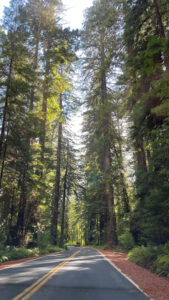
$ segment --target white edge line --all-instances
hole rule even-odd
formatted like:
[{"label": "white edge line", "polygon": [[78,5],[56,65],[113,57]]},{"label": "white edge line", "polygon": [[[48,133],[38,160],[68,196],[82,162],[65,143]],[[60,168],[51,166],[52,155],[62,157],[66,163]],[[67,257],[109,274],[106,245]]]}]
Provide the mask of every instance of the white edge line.
[{"label": "white edge line", "polygon": [[[62,252],[55,252],[52,254],[48,254],[40,257],[34,258],[32,258],[24,262],[16,263],[11,266],[2,268],[1,267],[0,271],[4,271],[3,270],[16,267],[22,264],[23,264],[33,261],[41,259],[45,257],[51,256],[57,254],[64,252],[65,251],[60,251]],[[9,262],[11,261],[6,261]]]},{"label": "white edge line", "polygon": [[111,265],[122,275],[129,281],[139,290],[147,297],[148,297],[149,300],[154,300],[153,298],[149,298],[149,295],[144,292],[131,278],[124,273],[110,260],[102,253],[97,249],[96,250],[101,254],[99,255],[103,256],[106,261]]}]

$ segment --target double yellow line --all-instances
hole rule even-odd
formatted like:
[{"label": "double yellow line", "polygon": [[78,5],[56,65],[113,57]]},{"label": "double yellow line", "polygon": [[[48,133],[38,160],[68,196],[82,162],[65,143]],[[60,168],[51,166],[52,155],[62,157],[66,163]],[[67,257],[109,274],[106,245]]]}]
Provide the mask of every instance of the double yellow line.
[{"label": "double yellow line", "polygon": [[18,295],[11,300],[21,300],[19,299],[25,300],[29,299],[32,295],[38,291],[49,279],[53,276],[67,263],[81,251],[83,249],[79,249],[81,250],[76,251],[73,255],[67,258],[66,260],[55,267],[42,277],[39,279],[33,284],[27,288],[22,292]]}]

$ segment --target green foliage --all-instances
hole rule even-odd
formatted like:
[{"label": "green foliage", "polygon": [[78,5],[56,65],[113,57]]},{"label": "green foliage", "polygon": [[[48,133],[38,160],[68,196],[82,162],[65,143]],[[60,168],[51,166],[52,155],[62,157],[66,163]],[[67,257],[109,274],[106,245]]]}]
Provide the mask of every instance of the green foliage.
[{"label": "green foliage", "polygon": [[166,243],[166,244],[158,246],[150,246],[146,247],[144,246],[137,247],[131,250],[128,255],[129,260],[138,264],[144,267],[149,268],[155,272],[159,275],[164,276],[169,278],[169,243]]},{"label": "green foliage", "polygon": [[37,244],[40,250],[45,250],[51,242],[51,238],[49,233],[44,232],[40,232],[39,234],[38,232]]},{"label": "green foliage", "polygon": [[59,252],[63,251],[63,249],[58,247],[59,246],[55,246],[51,244],[47,244],[45,248],[42,248],[38,251],[40,251],[40,254],[46,254],[54,252]]},{"label": "green foliage", "polygon": [[131,233],[129,232],[125,232],[127,233],[124,233],[118,237],[119,245],[125,250],[131,250],[134,246],[135,245],[133,237]]},{"label": "green foliage", "polygon": [[0,250],[0,261],[1,263],[7,261],[17,260],[21,259],[26,258],[37,256],[44,254],[47,254],[53,252],[59,252],[63,250],[57,246],[54,246],[50,244],[46,244],[46,247],[42,248],[35,248],[31,249],[21,248],[16,248],[18,247],[12,248],[7,247],[3,250]]},{"label": "green foliage", "polygon": [[14,248],[10,249],[9,247],[6,247],[6,249],[2,251],[1,249],[0,254],[0,262],[2,262],[14,260],[25,258],[28,258],[34,256],[38,256],[39,254],[40,253],[38,248],[31,249],[21,248]]},{"label": "green foliage", "polygon": [[159,255],[153,265],[153,267],[158,275],[160,275],[165,276],[169,278],[169,254],[164,254],[166,255]]},{"label": "green foliage", "polygon": [[52,245],[51,240],[51,238],[50,233],[46,232],[40,233],[38,233],[38,237],[37,242],[39,250],[40,255],[41,254],[45,254],[53,252],[59,252],[63,250],[64,249],[62,249],[57,246]]},{"label": "green foliage", "polygon": [[150,267],[156,258],[157,257],[158,249],[157,247],[153,247],[149,246],[150,247],[141,246],[140,247],[136,247],[131,250],[128,255],[129,260],[138,264],[144,267]]}]

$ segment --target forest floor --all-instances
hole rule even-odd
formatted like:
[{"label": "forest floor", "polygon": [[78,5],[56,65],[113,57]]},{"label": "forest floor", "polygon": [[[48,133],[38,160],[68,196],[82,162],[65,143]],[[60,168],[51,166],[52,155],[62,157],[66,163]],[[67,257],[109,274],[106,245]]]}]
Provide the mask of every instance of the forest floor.
[{"label": "forest floor", "polygon": [[115,252],[107,250],[98,249],[104,256],[114,264],[116,268],[117,268],[124,274],[129,278],[149,297],[154,300],[168,300],[169,298],[169,280],[158,276],[150,271],[127,260],[127,253]]}]

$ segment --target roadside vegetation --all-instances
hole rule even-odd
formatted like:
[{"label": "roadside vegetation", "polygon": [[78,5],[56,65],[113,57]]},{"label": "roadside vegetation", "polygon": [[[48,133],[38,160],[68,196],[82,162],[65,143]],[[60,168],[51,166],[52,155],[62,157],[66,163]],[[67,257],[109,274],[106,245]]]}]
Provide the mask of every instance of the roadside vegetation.
[{"label": "roadside vegetation", "polygon": [[129,252],[128,256],[129,260],[140,265],[141,266],[145,267],[158,274],[158,275],[167,277],[169,280],[169,243],[165,243],[167,244],[156,246],[146,246],[148,247],[142,246],[138,246],[134,248]]},{"label": "roadside vegetation", "polygon": [[9,246],[8,244],[6,247],[4,243],[0,244],[0,263],[2,263],[8,261],[16,260],[25,258],[34,257],[54,252],[58,252],[63,251],[63,248],[61,248],[52,244],[50,240],[50,236],[45,234],[39,234],[38,237],[38,241],[36,247],[33,247],[29,248],[29,244],[27,248],[25,247],[17,247]]}]

